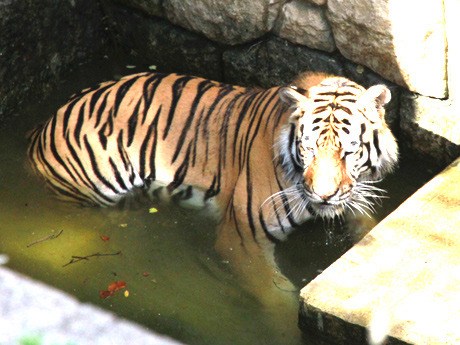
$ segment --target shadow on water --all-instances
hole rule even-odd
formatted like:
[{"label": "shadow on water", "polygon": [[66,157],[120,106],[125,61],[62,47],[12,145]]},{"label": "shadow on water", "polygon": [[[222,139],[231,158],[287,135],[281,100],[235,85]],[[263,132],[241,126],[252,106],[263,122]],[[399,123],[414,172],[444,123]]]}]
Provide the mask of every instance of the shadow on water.
[{"label": "shadow on water", "polygon": [[[13,114],[0,130],[0,179],[2,187],[0,191],[0,252],[9,255],[9,267],[75,295],[81,301],[93,303],[161,333],[165,333],[188,344],[316,344],[314,339],[302,340],[297,326],[293,324],[290,334],[276,334],[267,320],[277,318],[244,293],[230,271],[213,250],[215,231],[212,223],[192,212],[170,206],[152,204],[129,211],[76,208],[58,203],[45,190],[38,180],[32,177],[29,169],[25,168],[26,131],[47,118],[74,92],[95,82],[114,78],[114,74],[128,74],[134,71],[123,68],[121,63],[103,64],[85,67],[63,84],[59,92],[42,102],[30,105],[19,114]],[[347,250],[349,243],[338,236],[329,245],[325,223],[317,221],[305,225],[290,237],[288,241],[277,246],[277,258],[283,271],[299,289]],[[390,199],[386,199],[377,217],[381,219],[418,188],[429,177],[429,173],[404,162],[400,170],[383,183],[389,191]],[[111,283],[121,280],[126,282],[129,296],[119,293],[104,300],[98,294]],[[98,253],[115,255],[93,257],[69,264],[73,256],[82,257]],[[61,232],[55,239],[34,243],[48,236]],[[153,205],[159,210],[155,214],[148,211]]]}]

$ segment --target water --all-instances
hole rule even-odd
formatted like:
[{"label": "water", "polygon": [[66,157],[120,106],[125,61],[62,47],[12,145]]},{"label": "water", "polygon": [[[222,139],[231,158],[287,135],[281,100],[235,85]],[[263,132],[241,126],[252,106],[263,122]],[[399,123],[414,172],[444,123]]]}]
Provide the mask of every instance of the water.
[{"label": "water", "polygon": [[[106,210],[74,207],[59,203],[48,193],[38,179],[32,176],[25,162],[25,132],[47,118],[73,93],[94,83],[135,72],[125,68],[125,63],[116,59],[77,67],[54,95],[45,100],[32,102],[19,113],[11,115],[0,127],[0,220],[0,253],[6,253],[10,259],[6,266],[70,293],[82,301],[95,304],[142,324],[155,331],[167,334],[188,344],[315,344],[315,339],[302,338],[295,322],[297,307],[283,311],[295,321],[287,322],[284,316],[272,310],[267,310],[243,291],[237,279],[214,251],[215,225],[192,212],[171,206],[150,204],[135,210]],[[276,257],[283,272],[300,289],[347,250],[351,242],[342,239],[344,234],[328,235],[328,225],[318,221],[306,224],[290,237],[288,241],[277,246]],[[382,219],[429,178],[430,173],[412,163],[403,162],[400,169],[381,185],[390,192],[375,218]],[[129,297],[120,292],[103,300],[98,294],[114,281],[126,281]],[[82,257],[94,254],[98,255],[72,263],[72,256]],[[148,211],[153,205],[159,210],[155,214]],[[51,235],[56,238],[41,241]],[[350,225],[352,233],[357,229]]]}]

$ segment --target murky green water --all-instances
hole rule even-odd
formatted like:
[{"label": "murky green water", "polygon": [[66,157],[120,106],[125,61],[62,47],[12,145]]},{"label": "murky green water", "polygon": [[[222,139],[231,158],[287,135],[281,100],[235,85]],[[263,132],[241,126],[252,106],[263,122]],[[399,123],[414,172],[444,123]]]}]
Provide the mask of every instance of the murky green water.
[{"label": "murky green water", "polygon": [[[122,63],[104,61],[100,64],[80,68],[62,85],[54,96],[26,107],[21,113],[11,115],[0,129],[0,253],[6,253],[10,259],[6,266],[73,294],[82,301],[93,303],[146,326],[158,332],[167,334],[188,344],[315,344],[315,339],[302,339],[295,323],[283,325],[283,333],[272,325],[287,323],[283,316],[265,309],[241,290],[239,283],[213,250],[215,236],[214,225],[190,211],[164,205],[155,205],[159,212],[149,213],[150,205],[129,211],[76,208],[55,201],[36,178],[32,176],[25,163],[26,131],[50,116],[71,94],[98,81],[110,79],[117,75],[133,73]],[[318,222],[307,224],[290,237],[288,241],[277,246],[277,259],[284,272],[299,289],[340,256],[348,247],[347,241],[341,241],[339,236],[328,242],[324,224]],[[381,185],[389,191],[390,199],[386,199],[376,218],[381,219],[412,193],[428,178],[429,174],[422,169],[403,163],[400,170]],[[122,292],[104,300],[99,297],[100,290],[106,290],[109,283],[121,280],[127,282],[128,298]],[[69,264],[73,256],[85,256],[94,254],[101,254]],[[39,240],[62,232],[57,238],[41,242]],[[294,308],[290,312],[295,316],[298,310]]]}]

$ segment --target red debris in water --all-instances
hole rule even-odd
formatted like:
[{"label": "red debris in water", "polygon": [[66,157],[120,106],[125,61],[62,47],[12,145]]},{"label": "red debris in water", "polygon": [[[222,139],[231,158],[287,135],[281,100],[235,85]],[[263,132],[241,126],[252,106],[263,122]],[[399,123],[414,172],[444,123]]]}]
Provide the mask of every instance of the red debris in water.
[{"label": "red debris in water", "polygon": [[108,297],[113,295],[113,292],[112,292],[105,290],[101,290],[100,292],[99,290],[99,295],[101,299],[104,299]]},{"label": "red debris in water", "polygon": [[144,272],[141,274],[145,277],[147,277],[151,274],[148,272]]},{"label": "red debris in water", "polygon": [[109,241],[110,239],[110,237],[105,235],[101,235],[100,238],[104,241]]},{"label": "red debris in water", "polygon": [[104,299],[110,296],[112,296],[118,291],[122,289],[126,288],[126,282],[124,281],[115,281],[108,285],[108,286],[107,290],[103,290],[99,291],[99,295],[101,299]]}]

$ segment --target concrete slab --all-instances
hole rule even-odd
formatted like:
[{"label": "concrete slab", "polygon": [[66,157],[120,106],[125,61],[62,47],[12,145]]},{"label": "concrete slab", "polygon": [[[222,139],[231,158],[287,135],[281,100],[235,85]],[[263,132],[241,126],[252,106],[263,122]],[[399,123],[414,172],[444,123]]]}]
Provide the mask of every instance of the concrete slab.
[{"label": "concrete slab", "polygon": [[[43,345],[102,345],[125,344],[160,345],[180,345],[179,343],[166,337],[155,334],[138,325],[118,317],[108,312],[88,304],[83,304],[67,294],[21,275],[0,266],[0,344],[5,345],[30,344]],[[3,254],[1,261],[6,261]]]},{"label": "concrete slab", "polygon": [[460,344],[460,158],[425,185],[378,225],[365,237],[301,291],[300,326],[305,332],[319,334],[338,344],[382,343],[389,344]]}]

